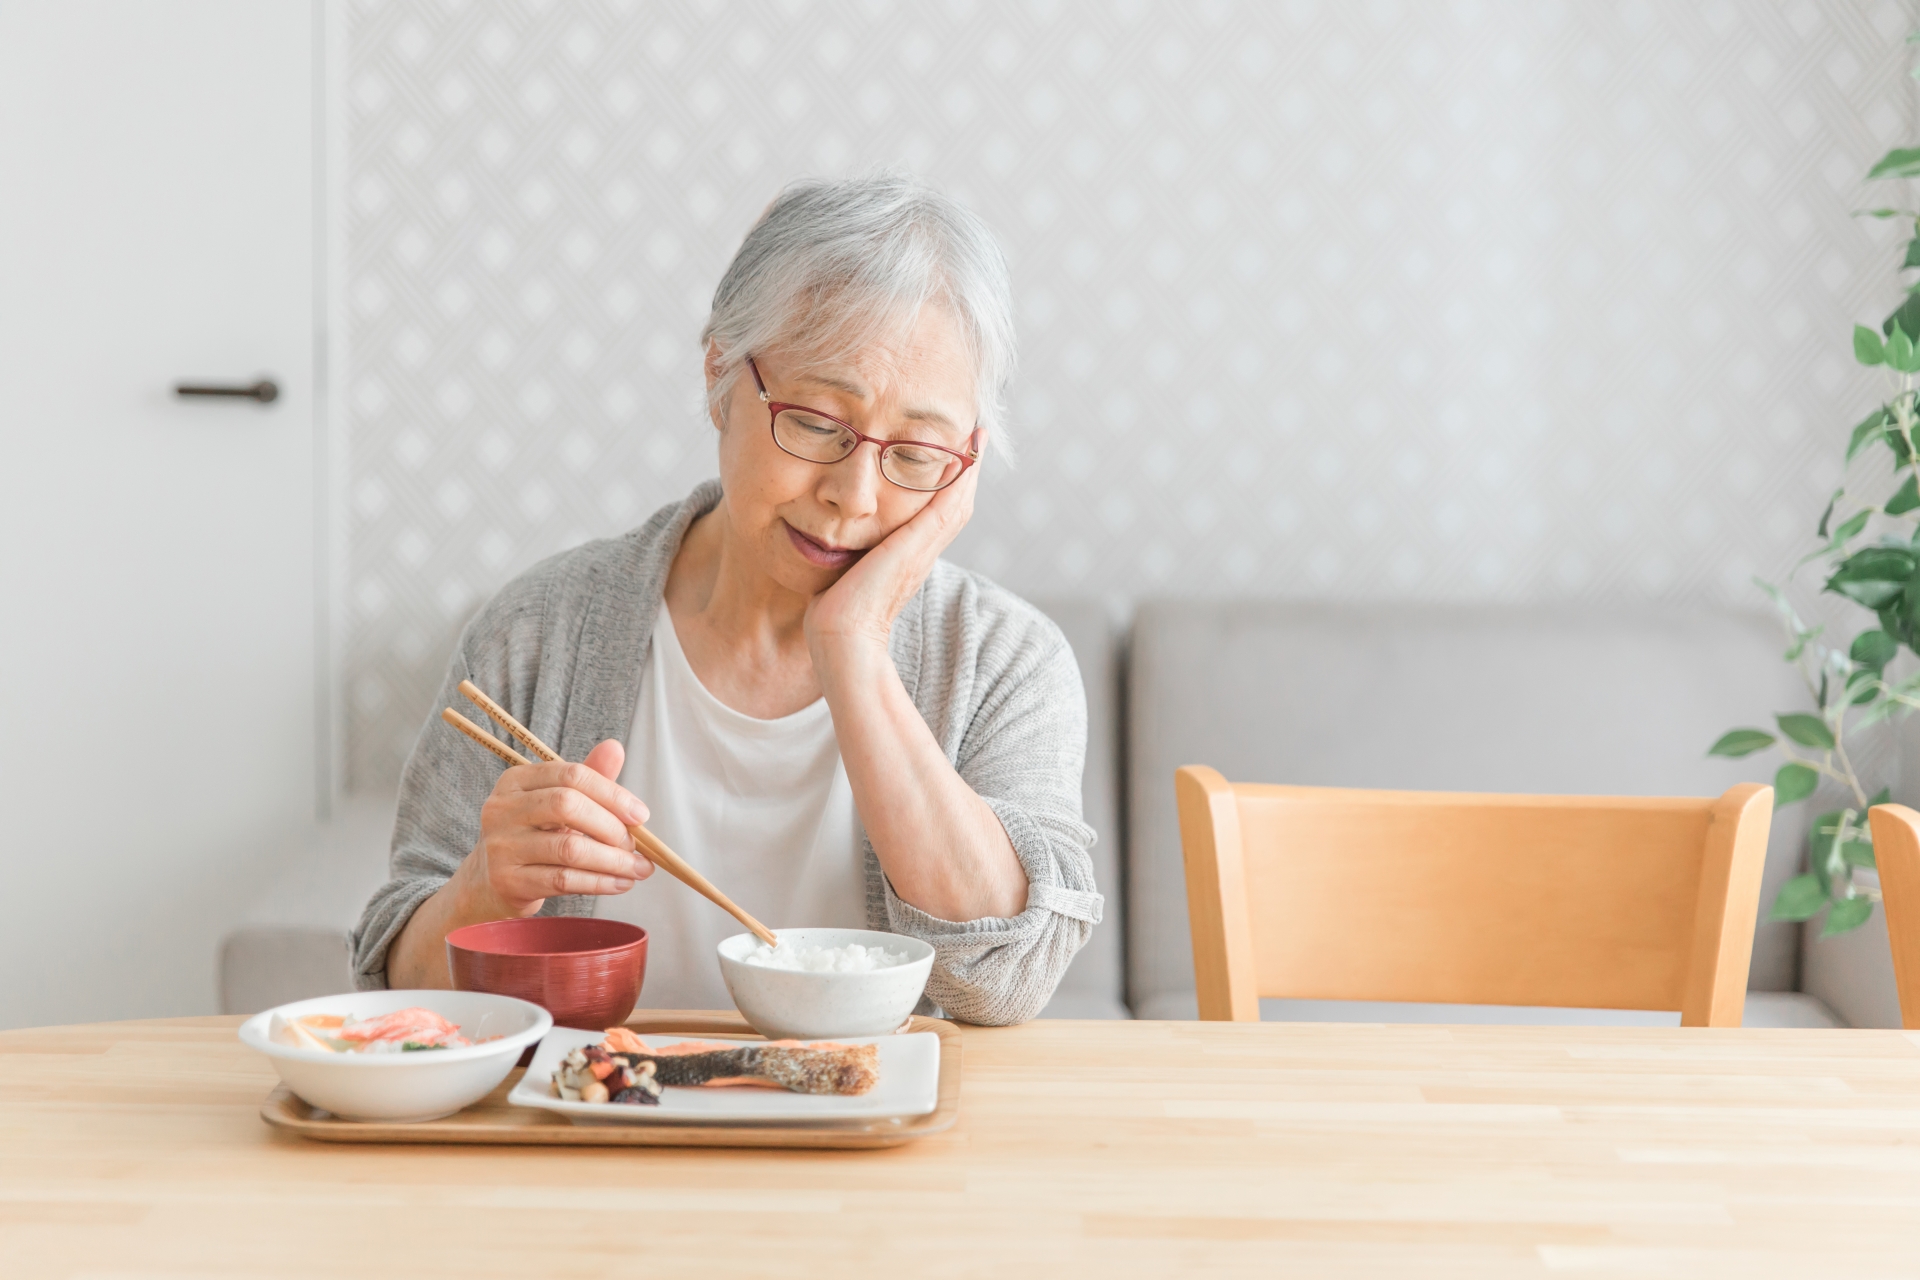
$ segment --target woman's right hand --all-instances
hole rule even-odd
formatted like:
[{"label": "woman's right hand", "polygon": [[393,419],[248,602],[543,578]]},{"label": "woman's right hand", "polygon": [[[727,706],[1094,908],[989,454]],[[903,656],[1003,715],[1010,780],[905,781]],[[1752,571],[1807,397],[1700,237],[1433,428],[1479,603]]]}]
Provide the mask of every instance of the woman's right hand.
[{"label": "woman's right hand", "polygon": [[616,782],[624,762],[624,746],[612,739],[597,745],[582,764],[540,763],[508,768],[481,808],[481,836],[455,878],[465,877],[463,917],[504,919],[537,913],[548,896],[567,894],[608,895],[623,893],[653,872],[653,865],[636,850],[626,828],[646,822],[647,806]]}]

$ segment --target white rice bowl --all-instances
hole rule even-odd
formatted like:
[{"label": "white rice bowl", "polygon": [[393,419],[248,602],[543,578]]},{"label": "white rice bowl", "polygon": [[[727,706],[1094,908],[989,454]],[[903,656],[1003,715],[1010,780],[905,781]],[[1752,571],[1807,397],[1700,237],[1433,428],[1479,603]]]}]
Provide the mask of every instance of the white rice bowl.
[{"label": "white rice bowl", "polygon": [[[486,1097],[512,1070],[524,1049],[540,1040],[553,1026],[550,1013],[531,1002],[485,992],[426,990],[352,992],[294,1002],[254,1015],[238,1028],[241,1041],[269,1057],[286,1086],[310,1105],[347,1120],[411,1123],[446,1117]],[[330,1052],[285,1044],[273,1038],[275,1025],[310,1015],[349,1015],[364,1021],[412,1007],[426,1008],[459,1025],[464,1036],[480,1042],[467,1047],[399,1053]]]},{"label": "white rice bowl", "polygon": [[901,1027],[920,1000],[931,970],[934,948],[922,940],[880,931],[824,928],[775,929],[781,947],[775,955],[752,933],[739,933],[721,942],[717,949],[722,976],[738,1010],[754,1029],[771,1039],[817,1040],[889,1034]]}]

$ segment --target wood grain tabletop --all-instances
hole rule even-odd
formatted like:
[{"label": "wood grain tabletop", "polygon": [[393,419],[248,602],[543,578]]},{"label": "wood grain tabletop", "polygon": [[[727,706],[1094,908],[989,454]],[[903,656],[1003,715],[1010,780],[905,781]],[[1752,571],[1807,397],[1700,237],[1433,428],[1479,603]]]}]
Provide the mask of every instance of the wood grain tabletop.
[{"label": "wood grain tabletop", "polygon": [[318,1144],[270,1129],[256,1113],[276,1080],[269,1064],[236,1041],[237,1018],[195,1018],[0,1032],[0,1272],[8,1276],[659,1276],[664,1269],[715,1276],[1111,1277],[1144,1275],[1463,1276],[1614,1275],[1852,1277],[1920,1276],[1920,1035],[1889,1031],[1545,1028],[1047,1021],[1009,1029],[966,1029],[961,1117],[953,1130],[899,1149],[857,1152],[382,1146]]}]

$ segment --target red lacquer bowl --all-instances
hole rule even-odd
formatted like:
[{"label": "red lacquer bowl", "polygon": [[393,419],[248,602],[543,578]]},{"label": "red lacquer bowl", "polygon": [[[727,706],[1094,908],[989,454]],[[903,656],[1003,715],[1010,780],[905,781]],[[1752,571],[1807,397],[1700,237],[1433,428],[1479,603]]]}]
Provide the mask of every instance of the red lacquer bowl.
[{"label": "red lacquer bowl", "polygon": [[643,984],[648,937],[644,929],[625,922],[578,917],[535,917],[474,924],[450,932],[446,938],[449,966],[455,988],[523,998],[547,1009],[557,1025],[596,1031],[623,1024],[634,1009]]}]

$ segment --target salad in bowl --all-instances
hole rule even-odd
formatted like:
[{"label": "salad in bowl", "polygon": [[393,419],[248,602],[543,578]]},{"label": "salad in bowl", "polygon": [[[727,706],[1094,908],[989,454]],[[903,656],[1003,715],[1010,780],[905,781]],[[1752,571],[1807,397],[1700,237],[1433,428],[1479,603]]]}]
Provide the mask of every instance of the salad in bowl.
[{"label": "salad in bowl", "polygon": [[524,1050],[544,1037],[553,1025],[548,1011],[531,1002],[484,992],[417,990],[359,992],[292,1002],[253,1016],[239,1028],[240,1040],[268,1057],[287,1086],[309,1105],[350,1121],[418,1122],[447,1116],[486,1097],[512,1070]]}]

